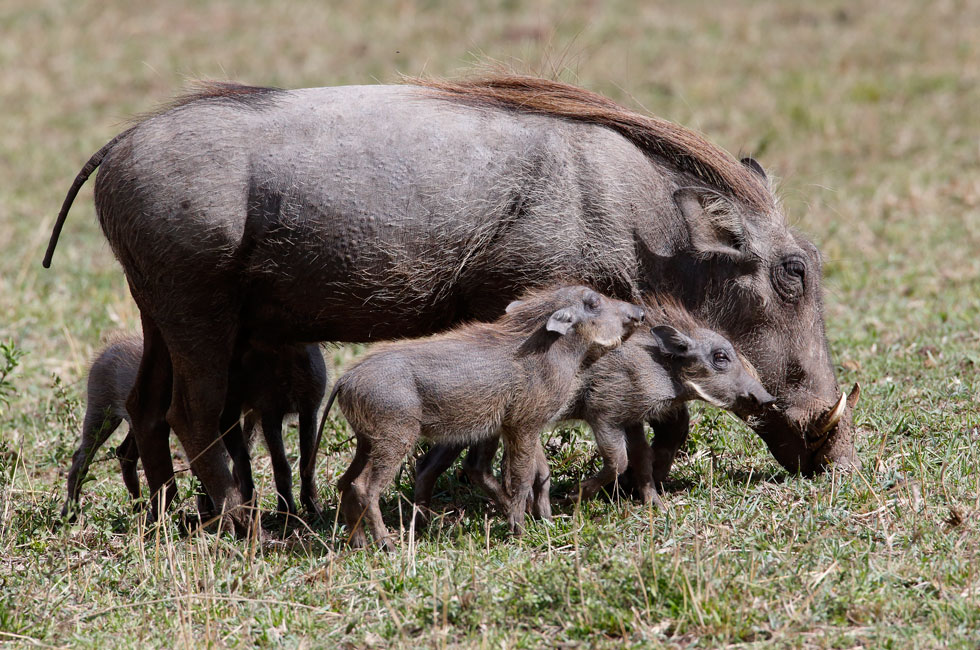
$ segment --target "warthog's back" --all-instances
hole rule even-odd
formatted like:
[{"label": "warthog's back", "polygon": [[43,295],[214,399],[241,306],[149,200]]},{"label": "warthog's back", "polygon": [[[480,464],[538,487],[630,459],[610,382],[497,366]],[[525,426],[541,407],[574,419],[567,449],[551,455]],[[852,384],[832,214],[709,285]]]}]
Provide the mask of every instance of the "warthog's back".
[{"label": "warthog's back", "polygon": [[[645,165],[646,158],[622,137],[605,128],[505,110],[473,108],[434,97],[432,90],[408,86],[356,86],[267,92],[250,99],[204,98],[147,119],[109,153],[102,165],[96,189],[100,219],[107,237],[135,286],[147,278],[146,291],[170,284],[175,263],[200,280],[223,269],[248,285],[257,307],[255,319],[273,326],[285,309],[296,322],[308,323],[308,340],[366,338],[345,333],[351,326],[373,326],[370,336],[383,336],[387,330],[410,335],[401,319],[430,308],[448,322],[477,307],[437,306],[455,301],[454,285],[465,285],[470,269],[478,269],[482,285],[489,269],[506,291],[492,310],[498,310],[529,276],[528,258],[542,280],[563,275],[632,277],[630,225],[611,216],[629,199],[636,186],[623,179],[641,175],[636,166],[606,164],[613,159]],[[580,242],[596,237],[616,254],[583,257]],[[341,309],[349,320],[343,331],[328,324]],[[616,267],[574,273],[582,264]],[[422,318],[418,333],[440,328]]]}]

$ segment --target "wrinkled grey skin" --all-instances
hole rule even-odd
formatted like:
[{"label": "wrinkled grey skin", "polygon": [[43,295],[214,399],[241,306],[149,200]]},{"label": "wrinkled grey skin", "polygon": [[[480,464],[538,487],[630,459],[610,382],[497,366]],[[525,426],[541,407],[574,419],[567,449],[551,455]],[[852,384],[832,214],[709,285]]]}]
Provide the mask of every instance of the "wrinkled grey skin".
[{"label": "wrinkled grey skin", "polygon": [[[327,379],[326,367],[317,345],[304,346],[286,346],[275,349],[252,348],[246,351],[242,358],[241,375],[245,421],[244,469],[249,475],[240,477],[244,492],[251,491],[251,476],[246,452],[256,426],[260,425],[272,459],[280,510],[294,515],[297,511],[292,495],[291,470],[285,455],[281,433],[282,420],[287,414],[299,414],[301,451],[300,472],[302,478],[301,501],[312,512],[320,513],[313,474],[313,443],[316,437],[316,414],[324,395]],[[87,405],[80,443],[74,454],[67,481],[67,498],[62,510],[62,517],[77,511],[81,488],[95,453],[124,420],[130,422],[126,401],[136,380],[143,344],[139,336],[127,336],[116,340],[105,348],[92,363],[87,382]],[[135,500],[141,496],[137,472],[138,452],[131,431],[117,450],[125,486]],[[229,431],[224,440],[242,436],[241,432]],[[243,453],[229,445],[232,454]]]},{"label": "wrinkled grey skin", "polygon": [[[338,483],[342,510],[353,546],[365,546],[364,523],[377,544],[390,549],[392,544],[379,507],[380,496],[420,437],[444,444],[464,445],[502,436],[508,460],[499,496],[512,533],[518,535],[523,531],[525,505],[530,498],[542,454],[539,434],[566,406],[578,390],[582,367],[618,345],[643,321],[644,311],[640,307],[605,297],[586,287],[575,285],[537,294],[511,304],[505,316],[491,324],[473,323],[433,337],[378,346],[339,379],[326,406],[328,410],[335,396],[357,439],[356,457]],[[550,511],[540,513],[550,519]]]},{"label": "wrinkled grey skin", "polygon": [[[733,412],[743,419],[758,415],[775,400],[744,366],[730,342],[712,330],[699,328],[687,335],[670,325],[663,324],[637,331],[620,347],[603,356],[585,371],[578,394],[560,416],[558,420],[582,420],[589,423],[604,463],[599,473],[579,484],[581,499],[590,499],[627,469],[627,461],[633,472],[634,483],[644,503],[660,503],[655,484],[664,481],[673,457],[656,459],[644,433],[644,421],[653,421],[692,400],[698,399]],[[421,508],[428,507],[436,478],[451,464],[463,447],[440,446],[419,461],[415,485],[415,502]],[[489,470],[497,445],[485,443],[472,451],[464,467],[471,481],[485,489],[497,500]],[[437,450],[456,450],[452,453]]]},{"label": "wrinkled grey skin", "polygon": [[[575,279],[619,298],[635,300],[647,289],[673,295],[708,326],[725,335],[749,359],[778,403],[754,428],[787,469],[810,474],[830,463],[855,464],[850,408],[830,436],[815,438],[812,427],[840,396],[823,329],[820,255],[809,241],[790,230],[779,212],[760,214],[737,203],[723,220],[710,207],[719,192],[655,156],[647,156],[621,135],[605,127],[515,111],[473,107],[439,98],[430,90],[407,86],[365,86],[276,91],[198,100],[143,121],[117,139],[104,155],[95,190],[99,220],[140,309],[145,341],[142,365],[128,407],[142,457],[161,459],[145,469],[151,488],[172,494],[172,464],[164,459],[170,422],[216,505],[241,534],[248,526],[224,450],[211,444],[217,436],[228,373],[238,341],[252,337],[270,342],[365,341],[430,334],[468,319],[493,320],[524,288]],[[687,419],[676,412],[663,444],[674,446]],[[762,174],[755,161],[746,161],[747,170]]]}]

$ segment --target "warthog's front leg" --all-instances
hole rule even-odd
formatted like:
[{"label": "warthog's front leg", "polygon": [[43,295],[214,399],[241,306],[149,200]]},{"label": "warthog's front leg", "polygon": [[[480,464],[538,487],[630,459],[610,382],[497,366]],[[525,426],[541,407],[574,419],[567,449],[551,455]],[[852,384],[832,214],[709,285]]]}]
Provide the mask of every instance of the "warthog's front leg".
[{"label": "warthog's front leg", "polygon": [[277,495],[277,508],[280,513],[295,515],[297,511],[292,492],[292,483],[291,468],[286,455],[282,435],[282,421],[284,413],[274,411],[262,414],[262,427],[263,433],[272,463]]}]

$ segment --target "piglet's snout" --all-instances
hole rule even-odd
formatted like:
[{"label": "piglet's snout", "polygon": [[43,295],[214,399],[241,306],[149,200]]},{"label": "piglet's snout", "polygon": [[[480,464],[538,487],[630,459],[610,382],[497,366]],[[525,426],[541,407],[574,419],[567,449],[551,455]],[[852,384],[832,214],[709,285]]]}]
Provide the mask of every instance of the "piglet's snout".
[{"label": "piglet's snout", "polygon": [[776,398],[769,393],[764,389],[754,389],[749,391],[746,396],[748,402],[759,408],[766,408],[772,405],[776,402]]},{"label": "piglet's snout", "polygon": [[643,309],[635,305],[626,305],[623,311],[624,325],[634,329],[640,326],[645,321],[645,313]]},{"label": "piglet's snout", "polygon": [[739,390],[733,406],[733,411],[742,418],[760,416],[764,412],[775,405],[776,399],[760,385],[756,386],[743,387]]}]

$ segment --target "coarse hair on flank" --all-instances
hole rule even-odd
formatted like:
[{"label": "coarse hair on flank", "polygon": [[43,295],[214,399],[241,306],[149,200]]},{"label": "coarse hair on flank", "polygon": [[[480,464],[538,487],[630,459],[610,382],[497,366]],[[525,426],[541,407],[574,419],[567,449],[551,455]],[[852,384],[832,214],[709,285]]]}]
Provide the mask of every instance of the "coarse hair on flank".
[{"label": "coarse hair on flank", "polygon": [[195,80],[190,85],[187,91],[153,109],[148,112],[139,114],[132,118],[131,122],[136,123],[200,102],[211,102],[215,101],[229,103],[245,108],[258,109],[265,108],[276,95],[285,91],[274,87],[252,86],[229,81]]},{"label": "coarse hair on flank", "polygon": [[407,82],[436,91],[449,99],[472,104],[556,117],[608,127],[619,133],[648,155],[655,156],[763,213],[775,209],[775,200],[769,187],[759,174],[740,162],[728,152],[712,143],[693,130],[661,118],[636,113],[597,93],[565,83],[526,75],[500,73],[453,81],[410,77]]}]

